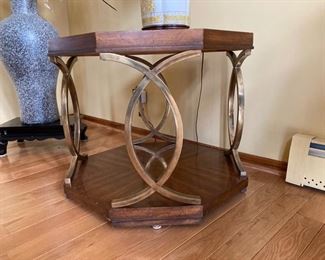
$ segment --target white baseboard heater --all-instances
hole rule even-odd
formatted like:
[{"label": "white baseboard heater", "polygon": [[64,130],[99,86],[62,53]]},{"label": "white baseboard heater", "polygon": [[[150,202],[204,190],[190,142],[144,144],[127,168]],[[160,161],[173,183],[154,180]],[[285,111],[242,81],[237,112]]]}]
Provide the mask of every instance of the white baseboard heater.
[{"label": "white baseboard heater", "polygon": [[298,134],[293,136],[291,145],[288,166],[286,177],[287,182],[301,186],[307,186],[315,188],[321,190],[325,191],[325,139],[321,139],[313,136]]}]

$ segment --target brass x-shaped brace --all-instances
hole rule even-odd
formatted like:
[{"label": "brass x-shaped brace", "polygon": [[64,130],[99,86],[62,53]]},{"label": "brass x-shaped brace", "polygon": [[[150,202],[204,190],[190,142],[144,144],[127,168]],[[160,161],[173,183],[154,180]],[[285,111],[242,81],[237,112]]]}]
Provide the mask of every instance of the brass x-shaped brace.
[{"label": "brass x-shaped brace", "polygon": [[[156,192],[163,196],[172,200],[188,204],[201,204],[201,199],[197,196],[181,193],[163,186],[171,176],[175,168],[180,157],[183,141],[183,127],[180,113],[175,101],[169,91],[167,86],[160,76],[159,76],[161,72],[170,66],[180,61],[201,55],[201,51],[186,51],[165,58],[155,66],[149,66],[132,58],[121,55],[109,53],[104,53],[100,55],[101,59],[118,62],[129,66],[137,70],[142,73],[144,77],[139,84],[133,93],[127,110],[125,122],[125,134],[127,150],[131,161],[136,171],[148,186],[142,190],[134,194],[118,199],[112,200],[112,207],[116,208],[128,206],[139,202],[147,198]],[[152,81],[161,91],[169,105],[174,118],[174,120],[176,131],[176,140],[174,153],[167,167],[162,175],[157,182],[151,178],[137,157],[133,144],[132,135],[132,116],[141,94],[148,85]]]}]

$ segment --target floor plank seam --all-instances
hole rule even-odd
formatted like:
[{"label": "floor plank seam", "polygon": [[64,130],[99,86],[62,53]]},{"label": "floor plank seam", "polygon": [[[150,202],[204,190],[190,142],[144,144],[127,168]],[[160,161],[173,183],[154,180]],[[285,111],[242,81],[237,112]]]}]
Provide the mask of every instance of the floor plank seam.
[{"label": "floor plank seam", "polygon": [[[62,155],[61,151],[65,150],[66,149],[63,143],[61,144],[46,143],[38,145],[33,145],[37,143],[35,143],[31,145],[26,147],[21,147],[17,145],[13,145],[12,147],[8,147],[8,152],[6,157],[1,158],[0,162],[1,161],[2,161],[6,164],[10,164],[13,162],[4,162],[6,161],[14,159],[13,158],[25,156],[34,157],[30,155],[35,155],[35,151],[30,151],[35,148],[37,152],[44,152],[43,149],[48,148],[49,145],[55,145],[57,146],[50,151],[54,153],[60,154]],[[50,155],[46,155],[45,158],[49,158],[52,156]],[[68,155],[68,149],[64,152]],[[33,142],[35,141],[30,141]]]},{"label": "floor plank seam", "polygon": [[[55,168],[66,166],[67,166],[68,169],[69,163],[66,163],[58,166],[56,166],[52,167],[46,170],[40,170],[27,175],[26,175],[16,178],[14,176],[12,180],[9,180],[4,182],[0,182],[0,186],[2,184],[5,184],[13,182],[24,178],[33,176],[38,174],[44,171],[49,171]],[[22,172],[27,169],[23,169],[25,170],[18,171],[15,173]],[[62,158],[61,158],[59,159],[64,159]],[[53,161],[55,161],[54,159]],[[12,174],[11,172],[10,174]]]},{"label": "floor plank seam", "polygon": [[[281,229],[279,229],[269,240],[263,247],[262,246],[260,250],[258,250],[252,259],[255,259],[258,254],[263,250],[274,237],[278,235],[279,232],[281,232]],[[283,226],[285,225],[294,218],[297,213],[295,214],[285,222]]]},{"label": "floor plank seam", "polygon": [[[16,194],[13,196],[8,197],[3,199],[0,199],[0,202],[2,202],[6,200],[15,198],[16,197],[24,195],[30,193],[34,192],[40,189],[47,188],[45,187],[51,186],[57,184],[59,188],[60,185],[59,184],[62,184],[61,187],[63,184],[63,180],[59,180],[61,181],[54,181],[53,183],[49,183],[45,185],[37,187],[37,188],[29,190],[29,191],[24,192],[17,194]],[[62,188],[58,189],[58,191],[61,190],[63,195],[64,195],[64,192]]]},{"label": "floor plank seam", "polygon": [[[264,246],[259,250],[253,258],[267,245],[269,241],[271,241],[274,236],[280,231],[283,226],[295,216],[298,212],[309,200],[308,198],[306,201],[294,209],[292,211],[292,216],[285,222],[282,225],[276,233],[270,238],[268,242],[266,242]],[[212,253],[207,256],[207,259],[211,259],[209,258],[214,254],[225,244],[233,239],[241,230],[238,230],[234,235],[225,242],[222,244],[217,248]],[[252,222],[256,219],[262,214],[269,209],[267,208],[264,209],[264,210],[260,212],[260,214],[255,217],[251,220]],[[277,198],[280,198],[288,194],[288,190],[287,192],[285,192]],[[275,226],[282,221],[280,219],[278,222],[273,225]],[[277,199],[273,200],[276,201],[276,200]]]},{"label": "floor plank seam", "polygon": [[[272,201],[268,203],[272,203],[278,199],[286,193],[284,190],[282,193],[278,194],[278,196],[277,196],[271,200]],[[216,251],[222,246],[226,243],[225,242],[220,245],[218,247],[215,251]],[[254,193],[261,189],[263,189],[265,185],[264,185],[258,189]],[[243,228],[244,230],[244,227],[240,229],[237,232],[237,233],[241,231]],[[270,186],[274,185],[277,183],[273,183],[271,184],[270,185]],[[207,258],[211,256],[212,254],[213,253],[209,254]],[[253,218],[254,219],[256,219],[258,215]],[[262,213],[266,208],[261,211]]]},{"label": "floor plank seam", "polygon": [[[77,206],[74,207],[69,209],[52,216],[41,220],[41,221],[36,222],[30,225],[28,225],[20,229],[13,232],[10,232],[4,227],[8,232],[8,233],[4,238],[14,235],[16,233],[20,232],[33,226],[37,226],[36,225],[41,223],[45,221],[46,220],[50,219],[65,213],[66,212],[67,212],[76,208]],[[90,215],[91,215],[91,213],[87,211],[87,213],[79,219],[82,219]],[[58,201],[53,202],[55,203]]]},{"label": "floor plank seam", "polygon": [[[125,252],[124,252],[120,255],[114,258],[114,259],[118,259],[122,258],[122,260],[124,255],[128,255],[129,252],[133,250],[132,249],[136,248],[142,244],[147,242],[147,240],[144,241],[141,241],[137,244],[136,244],[130,248]],[[164,231],[160,232],[160,234],[167,232],[170,228],[173,228],[170,226],[166,227],[163,227]],[[148,228],[150,228],[149,226]]]},{"label": "floor plank seam", "polygon": [[[45,252],[38,256],[34,258],[35,260],[39,259],[45,255],[48,254],[53,251],[61,247],[78,239],[86,234],[87,234],[101,227],[102,226],[107,224],[107,223],[105,220],[104,222],[93,228],[92,228],[85,232],[75,237],[74,238],[67,241],[55,247],[50,250]],[[87,214],[86,216],[85,214],[85,217],[90,215],[91,214]]]},{"label": "floor plank seam", "polygon": [[255,170],[265,173],[275,175],[273,176],[284,177],[285,175],[285,171],[283,171],[283,174],[279,169],[276,173],[275,170],[266,168],[262,168],[259,166],[258,165],[254,166],[254,164],[245,162],[246,161],[243,161],[243,165],[244,165],[246,170],[249,169]]},{"label": "floor plank seam", "polygon": [[[15,232],[10,232],[8,231],[11,236],[13,234],[19,232],[25,229],[29,228],[33,226],[41,223],[45,221],[54,217],[56,217],[69,211],[70,210],[77,208],[80,205],[74,205],[74,206],[59,213],[49,216],[38,221],[37,222],[33,222],[33,224],[28,225],[14,231]],[[55,201],[54,203],[60,202],[62,201],[66,201],[66,199],[59,201]],[[4,225],[6,224],[5,222]]]},{"label": "floor plank seam", "polygon": [[[51,251],[67,243],[68,242],[73,240],[83,235],[84,234],[89,232],[94,229],[98,228],[98,227],[103,225],[107,223],[105,221],[103,222],[97,226],[79,235],[74,238],[67,241],[55,247],[48,251],[43,253],[35,258],[32,259],[35,259],[46,253]],[[69,224],[73,224],[74,222],[82,220],[90,216],[94,218],[95,218],[92,214],[92,213],[87,210],[85,210],[85,215],[76,220],[74,220]],[[10,253],[11,250],[9,250],[9,251],[5,252],[11,260]],[[4,238],[9,237],[16,233],[16,232],[11,233],[13,234],[9,234]],[[34,224],[30,226],[37,225],[35,224]],[[38,224],[41,223],[40,221]],[[27,228],[22,229],[23,230]],[[71,208],[70,210],[72,210]],[[60,215],[59,213],[58,215]]]},{"label": "floor plank seam", "polygon": [[325,225],[324,223],[321,227],[310,242],[304,249],[298,257],[299,260],[303,255],[304,253],[309,247],[318,235],[319,234],[320,234],[322,230],[325,226]]},{"label": "floor plank seam", "polygon": [[163,259],[165,258],[173,252],[175,251],[183,245],[190,240],[195,236],[201,232],[206,229],[212,224],[216,221],[218,220],[229,212],[234,208],[236,207],[245,200],[250,197],[265,186],[265,184],[263,185],[247,196],[242,200],[239,201],[229,209],[228,210],[224,212],[219,216],[215,219],[213,220],[204,227],[195,233],[191,236],[176,247],[172,250],[163,256],[161,259]]}]

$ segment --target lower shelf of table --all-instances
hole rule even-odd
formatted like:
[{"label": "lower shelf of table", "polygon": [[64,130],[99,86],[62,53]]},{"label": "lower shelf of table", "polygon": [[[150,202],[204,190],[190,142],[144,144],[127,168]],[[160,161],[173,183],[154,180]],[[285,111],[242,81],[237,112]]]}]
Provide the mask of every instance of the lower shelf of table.
[{"label": "lower shelf of table", "polygon": [[235,166],[230,157],[225,156],[223,151],[214,148],[208,147],[185,141],[183,147],[181,157],[172,176],[167,182],[165,186],[184,193],[201,196],[202,205],[187,205],[169,200],[157,194],[154,194],[141,202],[125,208],[111,208],[111,201],[134,193],[146,187],[146,185],[136,173],[129,160],[125,146],[124,146],[91,156],[80,167],[73,179],[71,187],[65,185],[65,190],[67,197],[83,205],[101,215],[116,226],[174,225],[197,224],[202,220],[203,216],[226,200],[245,189],[248,183],[247,177],[239,177]]}]

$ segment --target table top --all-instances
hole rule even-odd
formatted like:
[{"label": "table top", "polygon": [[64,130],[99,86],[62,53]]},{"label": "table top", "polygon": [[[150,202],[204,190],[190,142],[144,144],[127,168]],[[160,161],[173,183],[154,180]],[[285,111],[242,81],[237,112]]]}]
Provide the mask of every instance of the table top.
[{"label": "table top", "polygon": [[190,50],[200,50],[204,52],[213,52],[232,51],[248,49],[253,49],[253,33],[244,32],[228,31],[209,29],[169,29],[167,30],[128,31],[104,32],[95,32],[65,37],[57,38],[50,41],[49,46],[49,56],[95,56],[101,53],[116,53],[126,55],[155,54],[162,54],[175,53]]}]

